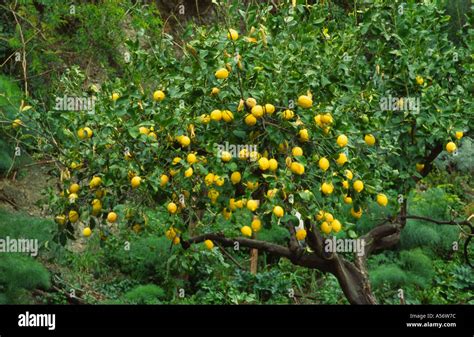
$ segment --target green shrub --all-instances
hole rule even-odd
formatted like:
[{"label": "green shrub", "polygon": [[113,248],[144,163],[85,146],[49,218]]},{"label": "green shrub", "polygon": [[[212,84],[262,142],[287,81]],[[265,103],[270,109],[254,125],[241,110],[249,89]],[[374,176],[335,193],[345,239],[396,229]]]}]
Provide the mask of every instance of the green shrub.
[{"label": "green shrub", "polygon": [[396,264],[389,264],[385,265],[379,266],[370,272],[370,279],[374,288],[382,287],[384,284],[388,284],[393,287],[399,287],[407,283],[407,276],[405,272]]},{"label": "green shrub", "polygon": [[125,303],[134,304],[159,304],[161,300],[165,297],[165,291],[160,287],[156,285],[152,284],[146,285],[140,285],[128,292],[123,296]]},{"label": "green shrub", "polygon": [[0,304],[19,303],[25,303],[29,301],[28,296],[28,290],[32,290],[36,288],[41,288],[46,289],[50,287],[50,275],[46,268],[30,257],[19,255],[7,255],[1,252],[2,256],[0,259]]},{"label": "green shrub", "polygon": [[134,236],[130,238],[130,250],[124,249],[123,242],[116,244],[112,243],[106,245],[104,255],[104,262],[112,268],[117,268],[119,271],[140,282],[146,282],[153,281],[161,284],[165,282],[174,283],[173,277],[170,277],[170,272],[169,259],[171,255],[170,248],[170,243],[166,238],[153,236],[143,237]]},{"label": "green shrub", "polygon": [[12,213],[0,208],[0,238],[8,236],[12,238],[20,238],[22,237],[30,239],[37,239],[40,247],[53,238],[53,231],[56,226],[52,220],[33,217],[22,213]]}]

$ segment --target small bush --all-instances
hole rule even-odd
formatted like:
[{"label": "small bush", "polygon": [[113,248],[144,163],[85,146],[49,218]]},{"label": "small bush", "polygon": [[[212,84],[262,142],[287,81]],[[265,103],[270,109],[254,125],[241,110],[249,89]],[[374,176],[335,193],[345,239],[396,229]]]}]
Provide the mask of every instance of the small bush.
[{"label": "small bush", "polygon": [[125,294],[123,297],[126,303],[133,304],[159,304],[161,300],[165,297],[165,293],[163,289],[157,285],[151,284],[146,285],[142,285],[138,286]]},{"label": "small bush", "polygon": [[27,290],[32,290],[36,288],[42,288],[46,289],[50,287],[50,278],[49,273],[44,266],[30,257],[19,255],[5,255],[0,260],[0,304],[7,304],[24,303],[29,301],[27,295]]}]

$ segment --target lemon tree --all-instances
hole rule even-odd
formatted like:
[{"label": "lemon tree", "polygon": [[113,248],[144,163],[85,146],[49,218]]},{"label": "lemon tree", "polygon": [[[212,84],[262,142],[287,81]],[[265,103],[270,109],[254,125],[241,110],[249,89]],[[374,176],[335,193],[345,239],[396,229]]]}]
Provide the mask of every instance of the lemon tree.
[{"label": "lemon tree", "polygon": [[[209,250],[225,247],[248,248],[290,259],[293,264],[333,273],[350,303],[374,303],[365,262],[372,252],[396,246],[407,219],[416,215],[408,214],[406,196],[431,169],[433,160],[444,150],[455,156],[461,138],[469,134],[469,123],[472,119],[472,52],[464,40],[456,46],[446,34],[449,18],[432,4],[406,4],[402,11],[392,2],[366,5],[349,14],[328,4],[308,5],[251,6],[245,13],[236,5],[216,4],[216,10],[227,24],[214,27],[189,27],[179,43],[166,35],[146,52],[133,41],[127,45],[131,58],[123,78],[107,82],[93,91],[96,101],[94,113],[42,111],[40,105],[28,112],[31,126],[21,124],[21,114],[12,126],[17,134],[32,132],[38,141],[36,145],[44,154],[56,158],[61,177],[61,191],[50,195],[51,209],[58,223],[57,239],[63,243],[77,237],[77,228],[82,228],[83,237],[107,239],[117,227],[122,231],[147,231],[148,220],[145,209],[160,215],[160,230],[155,234],[166,236],[175,249],[188,249],[198,244]],[[366,244],[363,256],[324,251],[324,241],[334,236],[343,239],[362,239]],[[390,216],[368,232],[359,231],[357,220],[367,215],[367,203],[371,200],[389,209]],[[282,243],[259,239],[260,233],[281,227],[286,234]],[[470,226],[470,222],[461,220],[448,223]],[[472,29],[464,38],[472,38]]]}]

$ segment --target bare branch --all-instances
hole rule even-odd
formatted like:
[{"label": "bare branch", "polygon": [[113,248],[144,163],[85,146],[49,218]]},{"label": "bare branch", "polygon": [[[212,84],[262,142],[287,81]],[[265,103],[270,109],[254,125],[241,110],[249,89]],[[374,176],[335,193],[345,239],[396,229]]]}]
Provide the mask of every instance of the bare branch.
[{"label": "bare branch", "polygon": [[433,219],[428,217],[415,215],[407,215],[402,218],[407,219],[412,219],[425,221],[434,223],[440,225],[452,225],[467,226],[471,227],[472,226],[469,220],[458,221],[452,220],[446,221]]}]

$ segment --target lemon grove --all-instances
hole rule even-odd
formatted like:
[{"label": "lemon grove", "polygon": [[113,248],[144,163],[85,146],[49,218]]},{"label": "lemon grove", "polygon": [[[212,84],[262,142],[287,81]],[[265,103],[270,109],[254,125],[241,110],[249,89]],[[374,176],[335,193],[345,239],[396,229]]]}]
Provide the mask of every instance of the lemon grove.
[{"label": "lemon grove", "polygon": [[[150,208],[162,215],[161,231],[155,234],[167,236],[173,249],[189,249],[199,244],[204,249],[239,246],[290,259],[294,264],[334,274],[350,303],[375,303],[364,261],[371,252],[395,246],[408,218],[406,196],[431,169],[433,160],[443,151],[455,156],[462,137],[469,133],[472,103],[466,93],[472,89],[472,53],[454,45],[442,31],[448,19],[429,4],[409,4],[401,16],[395,4],[382,3],[364,7],[345,23],[338,23],[328,15],[324,5],[281,5],[282,16],[272,16],[270,7],[262,6],[256,17],[228,17],[229,25],[217,28],[197,28],[188,34],[180,46],[181,57],[177,58],[173,38],[165,36],[150,53],[143,53],[136,44],[130,43],[131,59],[127,71],[134,75],[134,81],[109,81],[93,93],[97,99],[94,113],[41,111],[39,106],[20,114],[11,124],[11,131],[18,137],[32,133],[39,140],[36,144],[41,151],[57,159],[62,184],[59,192],[51,191],[50,202],[58,227],[57,239],[63,242],[76,239],[78,230],[88,240],[98,237],[104,241],[119,230],[139,233],[147,230],[149,220],[144,211]],[[324,239],[335,236],[342,238],[363,238],[367,245],[365,255],[355,258],[322,251]],[[366,214],[369,199],[389,209],[392,215],[368,233],[358,232],[357,221]],[[422,98],[419,111],[380,109],[380,99],[389,96]],[[260,233],[276,226],[286,228],[286,245],[259,239]],[[227,143],[235,145],[235,151],[216,152],[216,145]],[[219,13],[237,13],[235,8],[218,7]],[[431,17],[430,22],[416,17]]]}]

